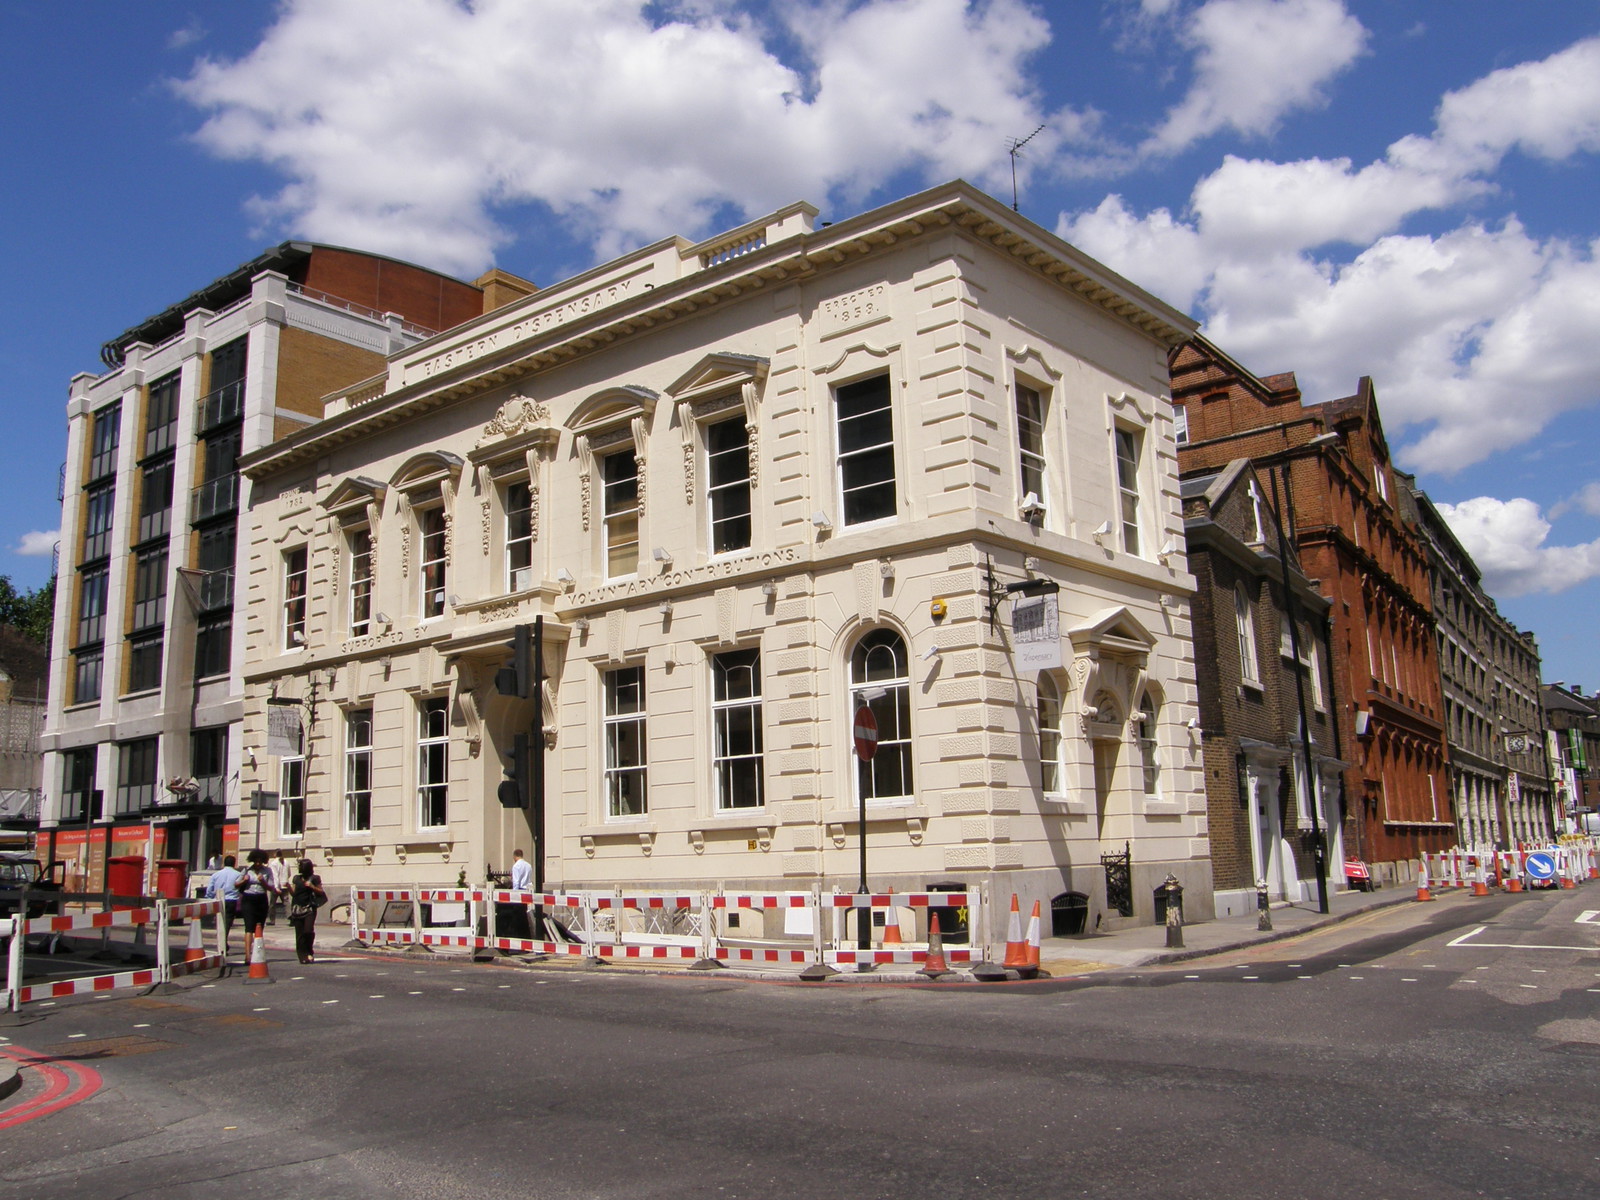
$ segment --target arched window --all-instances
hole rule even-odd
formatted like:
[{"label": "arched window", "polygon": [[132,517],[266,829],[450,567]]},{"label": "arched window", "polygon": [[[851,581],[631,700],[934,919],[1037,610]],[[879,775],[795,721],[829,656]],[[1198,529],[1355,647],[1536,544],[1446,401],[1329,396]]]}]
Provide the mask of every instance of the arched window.
[{"label": "arched window", "polygon": [[875,756],[868,762],[857,761],[858,794],[870,803],[910,802],[914,793],[912,763],[909,667],[906,648],[902,638],[892,630],[880,629],[868,633],[857,642],[851,655],[851,718],[858,704],[867,704],[876,719],[879,739]]},{"label": "arched window", "polygon": [[1159,749],[1157,735],[1159,711],[1156,698],[1147,692],[1141,699],[1136,717],[1138,741],[1142,771],[1142,787],[1146,799],[1160,799],[1160,774]]},{"label": "arched window", "polygon": [[1044,794],[1060,793],[1062,789],[1061,750],[1062,741],[1061,732],[1062,704],[1059,686],[1051,674],[1043,673],[1038,676],[1037,695],[1037,711],[1041,789]]}]

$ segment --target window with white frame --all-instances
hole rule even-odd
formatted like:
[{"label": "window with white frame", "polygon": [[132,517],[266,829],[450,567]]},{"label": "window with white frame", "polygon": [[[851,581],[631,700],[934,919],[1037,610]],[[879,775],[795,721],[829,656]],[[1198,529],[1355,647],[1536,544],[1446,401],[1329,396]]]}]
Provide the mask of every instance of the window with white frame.
[{"label": "window with white frame", "polygon": [[1147,692],[1141,699],[1137,715],[1136,726],[1142,777],[1142,791],[1147,800],[1160,799],[1160,777],[1158,731],[1159,710],[1155,698]]},{"label": "window with white frame", "polygon": [[[1039,505],[1045,505],[1047,497],[1046,486],[1045,424],[1047,415],[1044,398],[1038,390],[1018,382],[1014,386],[1019,455],[1020,486],[1020,500],[1025,503],[1031,495]],[[1035,523],[1042,521],[1042,511],[1025,514],[1026,518]]]},{"label": "window with white frame", "polygon": [[447,543],[445,513],[441,506],[425,509],[418,513],[420,540],[420,554],[419,559],[421,587],[420,614],[424,619],[441,616],[445,610],[447,579]]},{"label": "window with white frame", "polygon": [[1241,682],[1259,689],[1261,684],[1256,643],[1256,632],[1253,603],[1245,587],[1242,583],[1236,587],[1234,596],[1240,672]]},{"label": "window with white frame", "polygon": [[1042,673],[1038,676],[1036,713],[1038,725],[1038,748],[1042,793],[1049,795],[1062,793],[1063,772],[1061,758],[1063,742],[1061,728],[1063,713],[1061,691],[1054,677],[1048,673]]},{"label": "window with white frame", "polygon": [[712,552],[718,554],[748,549],[752,539],[752,512],[749,432],[745,418],[741,416],[709,424],[705,430]]},{"label": "window with white frame", "polygon": [[347,711],[345,719],[344,780],[344,831],[348,835],[370,832],[372,827],[372,785],[373,711],[369,709]]},{"label": "window with white frame", "polygon": [[847,717],[852,723],[855,708],[865,703],[877,721],[878,739],[876,754],[870,761],[857,760],[857,793],[869,803],[909,803],[914,796],[911,726],[911,694],[907,651],[903,639],[892,630],[880,629],[865,634],[856,644],[851,655],[851,707]]},{"label": "window with white frame", "polygon": [[363,636],[371,632],[372,612],[372,598],[374,579],[371,529],[363,527],[348,531],[346,535],[348,570],[348,625],[351,636]]},{"label": "window with white frame", "polygon": [[608,578],[632,575],[638,571],[640,522],[638,462],[635,450],[631,447],[605,456],[601,461],[604,548],[603,555]]},{"label": "window with white frame", "polygon": [[897,511],[892,398],[889,374],[883,373],[834,388],[837,421],[838,461],[843,525],[855,525],[894,517]]},{"label": "window with white frame", "polygon": [[1187,407],[1180,403],[1175,403],[1173,408],[1175,444],[1180,447],[1189,444],[1189,425]]},{"label": "window with white frame", "polygon": [[751,649],[718,654],[712,660],[713,690],[714,760],[718,810],[729,811],[758,808],[764,805],[762,687],[759,650]]},{"label": "window with white frame", "polygon": [[291,756],[280,759],[279,780],[280,799],[278,812],[279,832],[281,838],[299,838],[305,834],[305,774],[306,764],[303,756]]},{"label": "window with white frame", "polygon": [[532,495],[530,482],[525,479],[506,484],[503,494],[505,525],[505,586],[509,592],[520,592],[531,588],[534,584],[533,549]]},{"label": "window with white frame", "polygon": [[1116,462],[1122,547],[1125,552],[1135,555],[1140,554],[1140,508],[1139,475],[1143,435],[1140,431],[1119,425],[1115,429]]},{"label": "window with white frame", "polygon": [[633,666],[606,671],[604,679],[604,734],[606,814],[608,818],[640,817],[647,814],[645,684],[643,666]]},{"label": "window with white frame", "polygon": [[417,824],[419,829],[435,829],[447,825],[448,759],[448,700],[443,697],[421,700],[418,709]]},{"label": "window with white frame", "polygon": [[282,644],[287,650],[303,647],[306,642],[307,587],[308,583],[308,552],[304,546],[283,552],[282,629]]}]

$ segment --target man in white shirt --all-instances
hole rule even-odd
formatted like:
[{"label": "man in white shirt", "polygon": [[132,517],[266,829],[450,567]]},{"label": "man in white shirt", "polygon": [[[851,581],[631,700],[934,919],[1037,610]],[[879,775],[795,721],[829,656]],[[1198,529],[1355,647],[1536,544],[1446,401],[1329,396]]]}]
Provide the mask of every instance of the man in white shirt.
[{"label": "man in white shirt", "polygon": [[512,890],[521,891],[531,891],[533,886],[531,865],[524,857],[522,849],[515,849],[513,853],[513,863],[510,875],[510,885]]},{"label": "man in white shirt", "polygon": [[272,894],[269,898],[269,909],[268,924],[275,924],[277,911],[281,903],[293,872],[284,850],[278,849],[277,858],[268,865],[272,883]]},{"label": "man in white shirt", "polygon": [[223,953],[226,954],[230,930],[239,914],[240,896],[238,885],[243,876],[235,867],[236,857],[228,854],[223,860],[223,866],[212,874],[207,884],[206,894],[208,898],[223,900],[223,910],[221,915],[223,934],[222,939]]}]

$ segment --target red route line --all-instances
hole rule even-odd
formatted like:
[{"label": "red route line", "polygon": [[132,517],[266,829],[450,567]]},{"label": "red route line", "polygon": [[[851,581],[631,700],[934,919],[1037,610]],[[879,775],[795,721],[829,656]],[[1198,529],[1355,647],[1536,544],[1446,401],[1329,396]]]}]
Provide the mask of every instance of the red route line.
[{"label": "red route line", "polygon": [[37,1069],[48,1082],[44,1094],[0,1111],[0,1130],[51,1114],[87,1099],[97,1092],[102,1085],[101,1075],[92,1068],[70,1061],[55,1059],[18,1047],[0,1048],[0,1052],[23,1065]]}]

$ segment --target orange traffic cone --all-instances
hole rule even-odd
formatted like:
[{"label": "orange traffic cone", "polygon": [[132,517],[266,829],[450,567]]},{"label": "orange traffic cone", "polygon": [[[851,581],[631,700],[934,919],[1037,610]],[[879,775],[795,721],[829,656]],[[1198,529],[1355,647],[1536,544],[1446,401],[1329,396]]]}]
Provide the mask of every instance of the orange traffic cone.
[{"label": "orange traffic cone", "polygon": [[265,943],[262,928],[259,924],[249,939],[247,984],[273,983],[268,970],[265,952]]},{"label": "orange traffic cone", "polygon": [[1435,900],[1429,889],[1429,878],[1425,862],[1421,867],[1419,873],[1416,900],[1420,902]]},{"label": "orange traffic cone", "polygon": [[1027,945],[1023,937],[1017,893],[1013,893],[1008,921],[1005,955],[1002,964],[1004,968],[1019,969],[1027,966]]},{"label": "orange traffic cone", "polygon": [[1037,974],[1040,967],[1040,959],[1042,935],[1040,913],[1040,902],[1036,900],[1029,921],[1027,932],[1024,973]]},{"label": "orange traffic cone", "polygon": [[188,938],[185,952],[184,961],[191,962],[205,957],[202,940],[201,922],[196,918],[190,918]]},{"label": "orange traffic cone", "polygon": [[924,965],[918,973],[934,979],[951,973],[944,957],[937,913],[930,913],[928,949]]},{"label": "orange traffic cone", "polygon": [[1477,862],[1477,868],[1472,885],[1472,895],[1476,897],[1487,897],[1490,893],[1487,881],[1485,866],[1480,858]]},{"label": "orange traffic cone", "polygon": [[903,940],[897,914],[897,908],[891,900],[885,915],[884,931],[880,944],[885,947],[903,944]]}]

